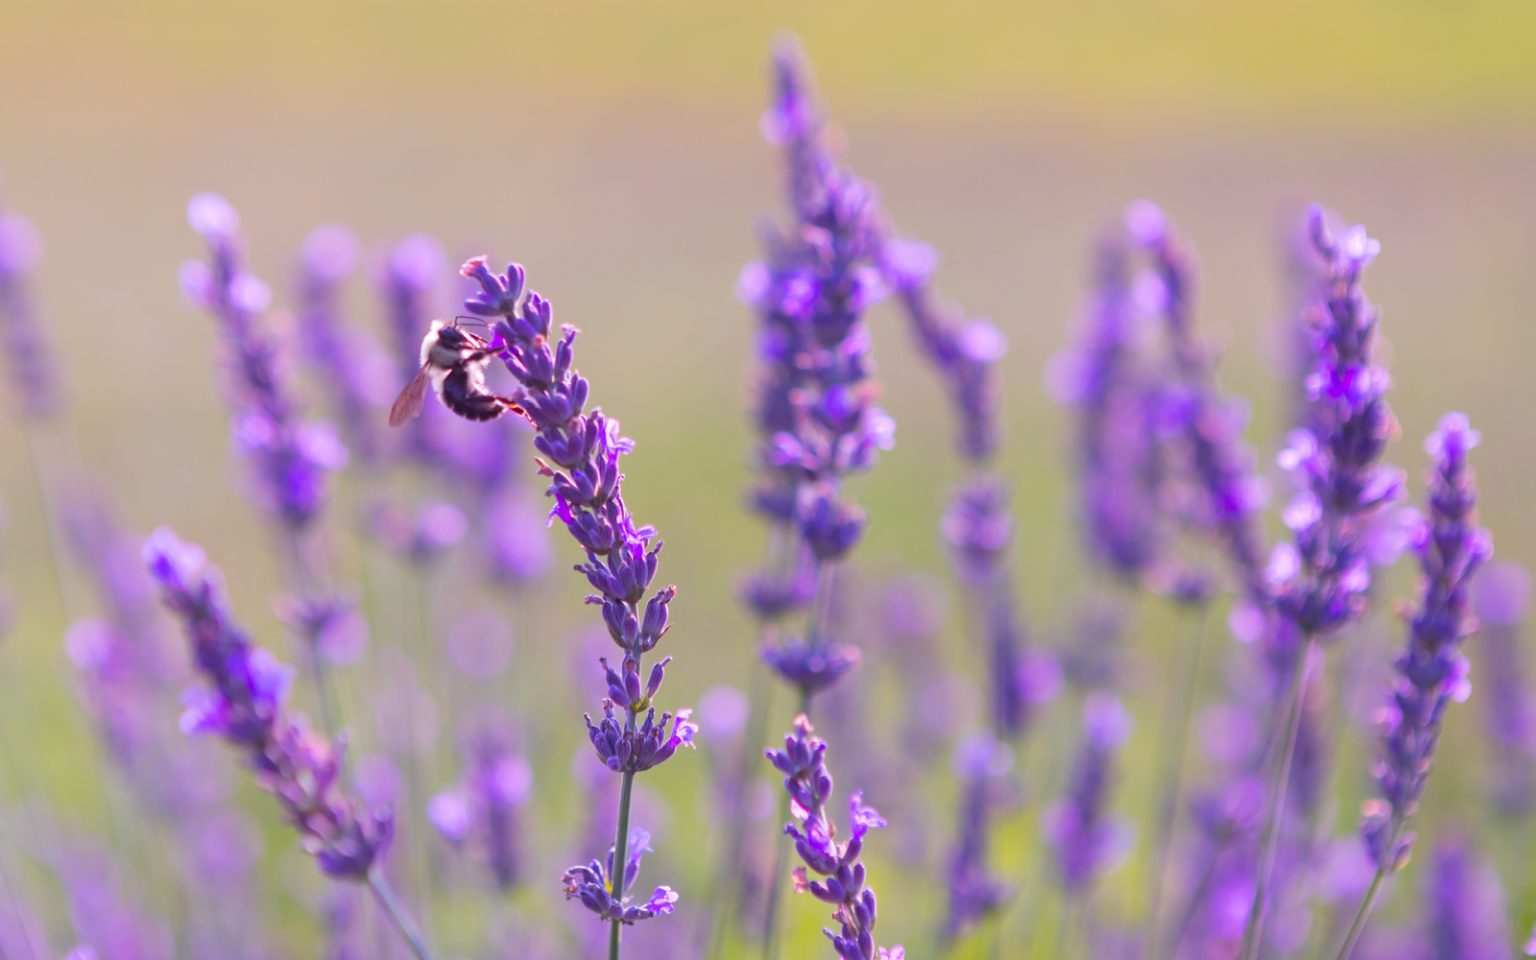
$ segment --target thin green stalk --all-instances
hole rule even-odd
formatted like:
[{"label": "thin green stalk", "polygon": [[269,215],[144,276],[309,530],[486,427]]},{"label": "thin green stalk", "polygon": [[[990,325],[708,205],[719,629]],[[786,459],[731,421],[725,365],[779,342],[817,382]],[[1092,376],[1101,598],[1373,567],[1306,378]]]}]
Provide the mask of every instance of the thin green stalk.
[{"label": "thin green stalk", "polygon": [[[339,716],[333,685],[325,659],[319,648],[319,637],[308,630],[301,632],[299,639],[316,687],[318,708],[324,733],[334,742],[338,731]],[[316,596],[316,578],[308,559],[300,533],[290,529],[288,539],[291,571],[294,582],[293,588],[301,601],[308,601]]]},{"label": "thin green stalk", "polygon": [[377,901],[384,910],[398,933],[408,946],[417,960],[432,960],[430,952],[409,915],[400,903],[388,881],[380,869],[376,868],[368,873],[368,883]]},{"label": "thin green stalk", "polygon": [[[738,748],[737,769],[733,775],[735,791],[724,825],[725,840],[714,886],[714,894],[718,898],[711,916],[706,958],[713,960],[720,955],[735,914],[739,884],[736,873],[741,861],[747,832],[746,803],[756,761],[760,761],[762,745],[766,737],[767,718],[770,712],[773,687],[767,682],[768,672],[762,664],[754,663],[750,669],[748,698],[749,716]],[[764,625],[764,644],[772,643],[776,629],[771,625]]]},{"label": "thin green stalk", "polygon": [[[633,771],[624,771],[622,781],[617,831],[612,868],[609,879],[610,891],[615,900],[622,902],[627,864],[627,846],[633,785],[635,775]],[[611,924],[608,955],[610,960],[619,960],[622,923],[615,918]],[[633,729],[634,723],[632,710],[628,725]]]},{"label": "thin green stalk", "polygon": [[1172,705],[1176,720],[1165,726],[1158,769],[1163,781],[1158,788],[1159,804],[1150,882],[1152,898],[1147,920],[1147,941],[1150,946],[1157,943],[1158,920],[1167,879],[1168,860],[1176,821],[1182,798],[1183,773],[1205,645],[1209,615],[1208,604],[1199,606],[1192,643],[1185,659],[1187,666]]},{"label": "thin green stalk", "polygon": [[1267,809],[1254,895],[1244,933],[1242,960],[1257,960],[1263,940],[1263,926],[1283,815],[1285,796],[1296,745],[1311,653],[1315,645],[1315,637],[1308,636],[1300,649],[1290,687],[1289,700],[1280,753],[1271,778],[1267,799]]},{"label": "thin green stalk", "polygon": [[[779,947],[779,906],[782,895],[782,880],[787,872],[789,845],[787,837],[781,835],[777,839],[775,846],[774,868],[769,878],[763,956],[764,960],[777,960]],[[779,823],[787,823],[790,816],[790,802],[787,793],[781,798]],[[809,715],[811,697],[803,691],[799,703],[799,713]]]},{"label": "thin green stalk", "polygon": [[[1389,873],[1387,867],[1379,865],[1365,894],[1356,912],[1337,956],[1336,960],[1348,960],[1362,935],[1369,915]],[[1391,829],[1388,843],[1383,849],[1389,852],[1396,850],[1402,833],[1402,823],[1397,821]]]}]

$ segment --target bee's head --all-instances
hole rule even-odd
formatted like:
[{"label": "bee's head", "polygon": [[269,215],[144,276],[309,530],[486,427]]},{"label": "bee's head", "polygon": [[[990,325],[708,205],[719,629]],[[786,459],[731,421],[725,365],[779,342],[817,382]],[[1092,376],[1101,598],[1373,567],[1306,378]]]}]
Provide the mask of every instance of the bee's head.
[{"label": "bee's head", "polygon": [[467,335],[455,325],[441,320],[434,320],[422,343],[421,350],[421,363],[425,365],[444,368],[454,365],[472,345]]}]

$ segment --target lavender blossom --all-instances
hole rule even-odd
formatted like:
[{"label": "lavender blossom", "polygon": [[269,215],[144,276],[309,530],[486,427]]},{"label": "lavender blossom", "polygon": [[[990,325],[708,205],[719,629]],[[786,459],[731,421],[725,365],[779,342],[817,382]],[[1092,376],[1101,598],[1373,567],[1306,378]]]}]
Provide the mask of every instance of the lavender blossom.
[{"label": "lavender blossom", "polygon": [[344,466],[347,452],[328,425],[305,421],[292,391],[277,341],[259,325],[272,297],[266,284],[247,271],[240,248],[238,215],[221,196],[206,193],[195,196],[188,207],[189,222],[208,244],[208,260],[185,262],[180,273],[181,287],[190,301],[216,316],[231,357],[230,395],[235,414],[232,430],[236,444],[252,463],[257,499],[293,531],[302,530],[312,522],[324,503],[326,474]]},{"label": "lavender blossom", "polygon": [[[614,876],[615,851],[610,849],[606,863],[596,861],[571,867],[563,877],[567,899],[577,898],[600,919],[618,924],[629,925],[660,915],[674,913],[678,895],[667,886],[658,886],[644,904],[631,904],[628,899],[612,894],[613,886],[609,878]],[[649,833],[638,828],[629,833],[626,865],[619,889],[630,889],[636,881],[643,856],[651,850]]]},{"label": "lavender blossom", "polygon": [[23,416],[29,420],[45,419],[61,407],[57,370],[35,313],[35,308],[28,285],[29,277],[41,255],[42,246],[39,232],[32,222],[22,216],[0,210],[0,346],[6,354],[13,388]]},{"label": "lavender blossom", "polygon": [[1492,564],[1473,582],[1471,599],[1480,628],[1478,645],[1480,675],[1484,677],[1485,728],[1495,753],[1492,774],[1494,778],[1493,794],[1495,807],[1503,814],[1526,817],[1536,805],[1536,707],[1529,682],[1529,672],[1523,654],[1524,632],[1522,628],[1529,607],[1531,580],[1528,570],[1513,564]]},{"label": "lavender blossom", "polygon": [[376,343],[357,329],[349,329],[341,319],[340,295],[342,285],[355,270],[358,254],[356,237],[339,224],[317,227],[305,240],[300,257],[295,300],[298,305],[296,323],[305,359],[317,370],[349,449],[362,463],[375,464],[383,452],[380,412],[395,381],[395,370]]},{"label": "lavender blossom", "polygon": [[523,856],[520,840],[519,809],[528,801],[534,776],[526,760],[513,751],[503,722],[489,719],[473,725],[465,745],[467,767],[458,785],[435,796],[428,805],[427,817],[443,838],[485,864],[496,887],[506,892],[522,880]]},{"label": "lavender blossom", "polygon": [[869,830],[887,825],[875,809],[863,805],[861,793],[855,792],[850,799],[850,838],[842,843],[836,840],[836,827],[825,810],[833,789],[833,778],[825,763],[826,743],[815,737],[808,719],[802,714],[796,718],[793,732],[785,738],[784,751],[765,750],[766,758],[782,773],[794,821],[784,827],[804,865],[793,870],[797,892],[808,892],[818,899],[833,906],[838,930],[824,929],[838,957],[849,960],[902,960],[903,947],[877,948],[874,937],[877,916],[875,892],[867,885],[867,871],[861,860],[864,838]]},{"label": "lavender blossom", "polygon": [[1424,905],[1428,918],[1428,957],[1437,960],[1509,960],[1513,957],[1502,888],[1497,873],[1480,861],[1463,841],[1446,840],[1435,845]]},{"label": "lavender blossom", "polygon": [[161,528],[145,543],[144,558],[168,608],[181,620],[192,649],[195,665],[210,687],[189,695],[181,726],[186,733],[215,733],[243,754],[259,785],[274,796],[325,874],[340,879],[364,881],[386,852],[393,832],[393,814],[387,810],[365,811],[337,789],[343,755],[284,709],[292,672],[252,643],[230,615],[220,572],[209,565],[201,548],[180,541],[171,531]]},{"label": "lavender blossom", "polygon": [[1221,395],[1216,385],[1211,361],[1193,335],[1192,310],[1193,270],[1188,256],[1174,235],[1163,212],[1148,201],[1133,203],[1126,216],[1133,241],[1149,255],[1158,286],[1155,294],[1170,346],[1175,380],[1162,400],[1164,414],[1177,422],[1193,480],[1203,495],[1192,519],[1223,546],[1249,601],[1262,603],[1265,595],[1259,514],[1268,494],[1254,467],[1255,457],[1241,439],[1247,411]]},{"label": "lavender blossom", "polygon": [[1327,266],[1323,297],[1313,304],[1307,320],[1315,332],[1316,366],[1306,382],[1314,426],[1294,431],[1279,463],[1295,480],[1299,488],[1283,514],[1295,543],[1281,543],[1273,550],[1266,574],[1277,609],[1307,637],[1320,638],[1334,633],[1362,616],[1372,577],[1370,567],[1372,523],[1402,494],[1400,471],[1378,462],[1397,425],[1384,397],[1390,380],[1374,356],[1377,314],[1360,289],[1360,276],[1379,251],[1379,244],[1356,225],[1336,239],[1319,207],[1308,211],[1312,244]]},{"label": "lavender blossom", "polygon": [[[863,535],[865,516],[842,496],[842,479],[871,468],[879,451],[890,447],[895,425],[874,403],[869,334],[863,320],[864,311],[886,293],[876,265],[879,243],[873,194],[867,185],[839,167],[822,140],[820,120],[810,100],[806,67],[798,46],[784,42],[775,53],[775,102],[762,121],[765,137],[785,150],[792,224],[784,233],[765,232],[766,258],[745,268],[738,290],[760,317],[759,354],[763,364],[757,410],[764,480],[755,497],[759,509],[775,523],[796,529],[822,590],[828,589],[830,566],[845,557]],[[806,698],[836,681],[853,659],[833,644],[814,614],[803,643],[789,642],[764,654],[771,667]],[[760,575],[752,592],[754,610],[767,617],[792,606],[806,595],[796,588],[807,558],[793,546],[779,564]]]},{"label": "lavender blossom", "polygon": [[1470,693],[1467,661],[1459,649],[1464,638],[1476,629],[1469,612],[1468,584],[1492,551],[1487,531],[1475,526],[1476,485],[1466,457],[1480,440],[1461,414],[1447,414],[1425,445],[1435,464],[1430,477],[1427,517],[1414,545],[1424,576],[1423,602],[1409,621],[1408,649],[1394,662],[1401,676],[1382,716],[1383,754],[1372,770],[1382,794],[1365,805],[1362,832],[1367,849],[1380,872],[1389,873],[1402,869],[1409,859],[1413,835],[1403,831],[1422,795],[1438,743],[1443,713],[1453,700],[1464,700]]},{"label": "lavender blossom", "polygon": [[1012,761],[1007,747],[987,737],[979,737],[962,746],[959,763],[962,787],[957,841],[948,863],[947,883],[948,903],[941,933],[943,942],[952,942],[965,931],[992,914],[1005,903],[1009,890],[992,875],[989,866],[991,846],[990,828],[1000,775],[1008,769]]},{"label": "lavender blossom", "polygon": [[1064,891],[1071,895],[1081,895],[1110,867],[1128,841],[1125,829],[1108,818],[1106,807],[1113,778],[1113,762],[1116,749],[1128,734],[1130,721],[1121,703],[1107,691],[1095,691],[1085,702],[1082,750],[1073,769],[1067,794],[1048,811],[1049,837],[1055,856],[1058,878]]},{"label": "lavender blossom", "polygon": [[[587,556],[576,568],[595,591],[586,601],[601,608],[603,624],[624,656],[617,667],[603,662],[608,691],[599,723],[586,718],[590,741],[606,766],[624,776],[615,849],[606,869],[596,860],[567,874],[567,889],[602,920],[611,923],[610,956],[618,957],[620,926],[669,911],[675,894],[662,905],[654,898],[644,906],[627,904],[629,803],[634,775],[667,761],[681,746],[692,748],[696,729],[687,710],[658,715],[654,706],[670,657],[656,662],[642,682],[642,662],[667,631],[675,586],[663,587],[645,598],[657,573],[661,543],[652,527],[638,525],[623,498],[620,458],[633,449],[633,442],[619,434],[619,424],[596,408],[585,414],[590,384],[572,366],[577,328],[563,326],[558,343],[551,340],[553,312],[550,302],[525,286],[525,269],[512,263],[502,275],[493,274],[482,257],[465,262],[461,273],[479,284],[481,292],[466,301],[465,308],[476,315],[494,318],[492,345],[522,389],[519,400],[537,431],[533,444],[542,456],[540,473],[550,479],[548,494],[556,501],[550,517],[558,517]],[[615,876],[613,864],[625,864],[625,873]],[[605,887],[604,876],[612,876],[617,886]]]}]

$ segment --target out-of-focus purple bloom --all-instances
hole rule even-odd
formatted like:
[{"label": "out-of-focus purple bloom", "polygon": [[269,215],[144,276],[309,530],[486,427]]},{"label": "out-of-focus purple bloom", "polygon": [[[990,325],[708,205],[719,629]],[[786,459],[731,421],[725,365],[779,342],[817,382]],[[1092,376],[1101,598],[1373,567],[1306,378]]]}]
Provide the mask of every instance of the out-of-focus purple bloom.
[{"label": "out-of-focus purple bloom", "polygon": [[[862,512],[842,498],[842,480],[872,467],[878,453],[893,444],[894,422],[874,404],[873,366],[864,311],[886,293],[878,268],[879,238],[872,189],[842,168],[822,139],[822,122],[810,98],[808,71],[798,44],[786,39],[774,52],[775,99],[763,122],[764,136],[784,150],[791,222],[783,232],[764,230],[765,258],[746,267],[737,291],[758,314],[760,371],[756,409],[762,481],[754,497],[758,510],[783,532],[793,528],[822,581],[829,566],[845,557],[861,538],[866,523]],[[754,612],[767,621],[810,599],[802,585],[804,557],[799,546],[784,545],[783,554],[754,579],[746,595]],[[781,665],[803,668],[811,661],[788,652],[768,662],[806,697],[836,681],[840,673],[785,673]],[[805,638],[808,646],[819,647],[831,643],[812,622]]]},{"label": "out-of-focus purple bloom", "polygon": [[804,864],[793,871],[797,892],[807,892],[833,907],[838,930],[824,929],[838,957],[848,960],[866,960],[902,956],[900,947],[880,951],[873,940],[877,916],[875,892],[867,884],[867,871],[861,859],[864,838],[869,830],[887,825],[876,810],[863,804],[861,793],[855,792],[850,798],[849,840],[837,841],[837,828],[825,810],[833,790],[833,779],[825,761],[826,743],[814,736],[807,717],[799,715],[782,751],[767,750],[764,755],[783,776],[793,821],[785,826],[785,833],[793,838],[797,854]]},{"label": "out-of-focus purple bloom", "polygon": [[368,623],[357,611],[355,602],[348,598],[333,595],[290,598],[279,605],[276,611],[280,619],[298,635],[306,638],[319,656],[332,663],[343,664],[355,662],[367,646],[370,634]]},{"label": "out-of-focus purple bloom", "polygon": [[314,366],[351,452],[363,463],[376,464],[383,452],[382,411],[392,392],[407,381],[396,382],[396,369],[373,338],[345,324],[341,318],[341,287],[355,269],[359,253],[356,237],[346,228],[335,224],[318,227],[307,237],[301,251],[295,293],[297,341],[306,360]]},{"label": "out-of-focus purple bloom", "polygon": [[418,505],[413,515],[392,502],[380,500],[370,504],[365,522],[372,536],[394,554],[414,564],[431,565],[463,540],[469,531],[468,521],[460,508],[446,501],[429,500]]},{"label": "out-of-focus purple bloom", "polygon": [[1080,343],[1054,360],[1051,376],[1054,394],[1076,412],[1076,455],[1085,545],[1093,559],[1121,580],[1139,585],[1151,575],[1165,580],[1160,573],[1167,544],[1157,504],[1162,467],[1155,426],[1158,406],[1152,402],[1153,385],[1137,361],[1137,325],[1139,317],[1132,290],[1130,255],[1126,239],[1115,233],[1101,240],[1096,256],[1090,302],[1085,310]]},{"label": "out-of-focus purple bloom", "polygon": [[263,649],[254,647],[229,612],[221,574],[209,565],[201,548],[180,541],[171,531],[162,528],[150,536],[144,547],[145,561],[167,607],[180,619],[192,649],[194,665],[209,687],[190,693],[182,722],[184,731],[215,733],[242,752],[259,785],[274,796],[327,876],[362,881],[386,851],[393,832],[393,815],[387,810],[365,811],[338,790],[342,758],[340,752],[283,710],[291,673]]},{"label": "out-of-focus purple bloom", "polygon": [[1480,861],[1462,841],[1441,840],[1435,845],[1425,899],[1429,948],[1425,960],[1509,960],[1513,957],[1502,889],[1497,873]]},{"label": "out-of-focus purple bloom", "polygon": [[456,669],[467,678],[490,682],[498,678],[512,661],[515,644],[514,626],[507,619],[487,611],[471,612],[451,624],[446,634],[445,643],[450,659]]},{"label": "out-of-focus purple bloom", "polygon": [[1084,740],[1072,773],[1067,794],[1048,811],[1049,837],[1055,856],[1058,877],[1064,891],[1073,895],[1083,893],[1112,865],[1127,843],[1126,829],[1112,820],[1106,810],[1113,778],[1114,753],[1129,731],[1129,719],[1121,703],[1107,691],[1096,691],[1085,701]]},{"label": "out-of-focus purple bloom", "polygon": [[1308,324],[1314,331],[1316,365],[1307,380],[1311,425],[1294,431],[1279,463],[1296,481],[1297,491],[1283,513],[1286,524],[1294,533],[1294,542],[1276,545],[1265,572],[1276,607],[1306,636],[1326,636],[1357,620],[1363,612],[1372,578],[1370,564],[1372,526],[1401,495],[1403,483],[1399,471],[1379,461],[1397,426],[1385,398],[1390,378],[1374,356],[1378,315],[1359,287],[1361,274],[1380,248],[1358,225],[1335,237],[1319,207],[1309,210],[1311,242],[1326,266],[1321,296],[1309,309]]},{"label": "out-of-focus purple bloom", "polygon": [[1460,649],[1462,640],[1476,628],[1469,611],[1468,586],[1473,575],[1492,553],[1488,532],[1476,526],[1476,485],[1466,457],[1480,439],[1462,414],[1447,414],[1425,445],[1434,462],[1429,482],[1427,515],[1414,546],[1424,575],[1422,604],[1410,619],[1407,649],[1394,662],[1400,678],[1380,718],[1383,734],[1383,754],[1372,770],[1382,794],[1365,805],[1361,832],[1374,863],[1385,873],[1402,869],[1409,857],[1413,836],[1403,828],[1418,806],[1438,743],[1444,711],[1453,700],[1464,700],[1470,693],[1467,662]]},{"label": "out-of-focus purple bloom", "polygon": [[1192,317],[1193,267],[1162,211],[1148,201],[1139,201],[1127,211],[1127,225],[1133,241],[1148,254],[1159,287],[1156,298],[1169,343],[1175,381],[1163,399],[1164,415],[1171,418],[1183,441],[1188,473],[1203,495],[1192,509],[1193,519],[1223,545],[1247,597],[1260,601],[1264,596],[1262,543],[1258,520],[1267,497],[1266,487],[1255,471],[1255,457],[1241,439],[1247,411],[1219,394],[1210,358],[1195,338]]},{"label": "out-of-focus purple bloom", "polygon": [[42,248],[40,233],[31,221],[19,215],[0,211],[0,349],[4,350],[18,404],[23,415],[29,419],[42,419],[58,411],[61,404],[57,371],[35,314],[35,306],[28,286],[30,274],[41,256]]},{"label": "out-of-focus purple bloom", "polygon": [[[657,916],[674,913],[679,895],[668,886],[658,886],[644,903],[631,903],[629,898],[614,895],[609,878],[615,874],[614,850],[610,849],[606,863],[595,861],[570,868],[563,877],[567,899],[578,899],[601,920],[629,925]],[[630,889],[636,880],[644,855],[650,851],[650,833],[636,827],[629,835],[624,873],[618,890]]]},{"label": "out-of-focus purple bloom", "polygon": [[76,840],[54,854],[55,865],[67,894],[72,923],[81,942],[89,944],[105,958],[130,958],[134,960],[171,960],[176,954],[174,937],[164,924],[148,916],[142,907],[129,897],[115,864],[106,852]]},{"label": "out-of-focus purple bloom", "polygon": [[1502,813],[1527,816],[1536,805],[1536,705],[1530,685],[1528,666],[1522,650],[1524,635],[1522,627],[1530,602],[1531,574],[1523,567],[1512,564],[1493,564],[1486,568],[1473,583],[1471,601],[1481,629],[1476,649],[1483,685],[1486,729],[1495,751],[1492,774],[1494,803]]},{"label": "out-of-focus purple bloom", "polygon": [[526,760],[514,752],[505,730],[506,721],[489,718],[472,726],[464,747],[466,767],[458,785],[433,797],[428,806],[426,815],[441,836],[486,865],[496,886],[505,892],[522,880],[523,855],[518,812],[530,795],[534,776]]},{"label": "out-of-focus purple bloom", "polygon": [[949,858],[947,873],[947,909],[941,935],[948,943],[997,910],[1008,897],[1008,888],[992,874],[989,865],[991,853],[990,830],[998,778],[1011,764],[1010,752],[1006,746],[986,737],[978,737],[962,745],[959,763],[962,789],[957,840]]},{"label": "out-of-focus purple bloom", "polygon": [[217,317],[231,359],[230,395],[235,412],[232,429],[236,445],[252,462],[257,499],[292,529],[304,529],[314,518],[324,503],[326,474],[344,466],[348,452],[327,424],[304,421],[297,401],[292,393],[278,343],[260,324],[272,298],[268,286],[246,270],[240,244],[238,215],[220,195],[199,193],[189,203],[188,220],[208,245],[208,260],[186,262],[180,272],[181,287],[190,301]]}]

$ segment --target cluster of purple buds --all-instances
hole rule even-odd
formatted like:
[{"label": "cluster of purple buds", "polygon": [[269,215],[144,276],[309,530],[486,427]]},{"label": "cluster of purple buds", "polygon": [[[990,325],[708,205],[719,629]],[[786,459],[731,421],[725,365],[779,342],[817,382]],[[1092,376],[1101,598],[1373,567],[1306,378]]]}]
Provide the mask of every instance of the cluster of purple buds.
[{"label": "cluster of purple buds", "polygon": [[962,786],[958,838],[948,864],[948,907],[941,935],[948,944],[1003,905],[1009,894],[1008,887],[991,874],[987,861],[991,849],[990,830],[1001,777],[1012,763],[1008,747],[985,735],[962,745],[958,763]]},{"label": "cluster of purple buds", "polygon": [[233,425],[234,440],[253,463],[259,500],[293,530],[305,528],[324,504],[326,475],[344,466],[348,452],[327,424],[304,422],[276,342],[259,324],[272,299],[269,287],[246,269],[240,247],[238,214],[217,194],[198,194],[190,201],[187,219],[208,245],[208,260],[185,262],[180,273],[181,287],[190,301],[216,315],[231,354],[233,372],[229,383],[236,413]]},{"label": "cluster of purple buds", "polygon": [[[766,138],[785,149],[792,221],[787,231],[765,233],[765,258],[746,267],[738,288],[743,299],[757,311],[761,325],[758,346],[762,366],[757,413],[764,480],[754,499],[759,510],[775,524],[797,534],[785,558],[750,583],[746,598],[761,617],[768,620],[808,603],[824,570],[847,555],[860,540],[866,523],[863,513],[842,495],[843,478],[870,469],[880,451],[892,446],[895,424],[874,402],[873,366],[864,312],[886,293],[877,263],[880,247],[873,191],[839,166],[821,140],[822,126],[810,98],[806,66],[799,48],[786,42],[775,54],[776,100],[762,122]],[[812,623],[804,644],[791,642],[765,655],[771,667],[806,696],[830,685],[853,664],[851,655],[833,648]]]},{"label": "cluster of purple buds", "polygon": [[[595,591],[586,601],[601,608],[603,623],[623,655],[618,667],[603,662],[608,691],[600,722],[587,717],[590,740],[604,765],[629,777],[665,762],[681,747],[692,747],[697,728],[686,709],[658,715],[653,705],[671,658],[660,659],[642,681],[643,657],[654,649],[669,628],[669,606],[677,591],[673,585],[650,591],[657,572],[661,545],[652,527],[637,525],[622,495],[620,457],[633,450],[633,442],[619,434],[619,424],[596,409],[584,413],[590,385],[572,366],[576,328],[562,327],[558,341],[551,339],[553,313],[551,303],[526,287],[523,267],[511,263],[504,274],[494,275],[482,257],[465,262],[461,274],[479,284],[480,291],[464,303],[468,312],[495,319],[491,344],[521,388],[518,400],[534,427],[540,473],[549,479],[548,495],[555,501],[550,518],[559,518],[587,557],[575,568]],[[603,919],[629,923],[667,910],[626,907],[624,882],[598,899],[591,884],[602,886],[603,868],[595,861],[568,874],[567,889]]]},{"label": "cluster of purple buds", "polygon": [[[605,864],[596,860],[569,868],[562,878],[567,899],[578,899],[601,920],[629,925],[657,916],[674,913],[679,895],[668,886],[658,886],[644,903],[630,903],[628,899],[614,892],[609,880],[614,874],[614,851],[611,847]],[[651,850],[649,833],[640,828],[629,833],[625,868],[621,890],[631,889],[636,881],[644,855]]]},{"label": "cluster of purple buds", "polygon": [[201,548],[180,541],[171,531],[162,528],[151,535],[144,548],[144,559],[168,609],[180,620],[191,646],[195,668],[209,686],[189,695],[181,726],[186,733],[214,733],[243,753],[259,785],[277,800],[326,875],[361,882],[382,859],[393,835],[393,815],[387,810],[362,810],[356,801],[341,794],[337,785],[343,759],[340,749],[307,729],[303,721],[284,710],[292,673],[265,650],[254,647],[229,610],[220,573],[209,565]]},{"label": "cluster of purple buds", "polygon": [[877,918],[875,893],[867,884],[867,871],[861,860],[864,838],[869,830],[887,825],[876,810],[863,804],[861,793],[855,792],[850,799],[850,839],[841,842],[836,839],[836,827],[825,810],[833,790],[833,778],[825,763],[826,743],[814,735],[808,718],[799,715],[782,751],[767,750],[764,755],[782,775],[794,821],[784,827],[804,865],[794,870],[796,889],[833,906],[838,930],[824,929],[838,957],[847,960],[900,960],[905,955],[902,947],[878,948],[873,937]]},{"label": "cluster of purple buds", "polygon": [[1397,871],[1407,863],[1413,837],[1403,829],[1422,795],[1439,739],[1444,711],[1453,700],[1464,700],[1470,693],[1467,662],[1459,647],[1476,626],[1469,612],[1468,586],[1473,575],[1492,553],[1488,531],[1476,526],[1476,490],[1474,477],[1467,465],[1467,455],[1480,439],[1461,414],[1448,414],[1425,444],[1434,462],[1430,477],[1427,515],[1414,544],[1424,576],[1423,601],[1409,620],[1408,648],[1394,662],[1400,676],[1390,702],[1382,711],[1383,753],[1372,770],[1381,793],[1365,805],[1361,830],[1370,856],[1381,871]]},{"label": "cluster of purple buds", "polygon": [[376,463],[383,451],[382,420],[379,413],[396,378],[395,370],[374,340],[342,323],[340,302],[342,284],[354,272],[358,258],[358,243],[351,231],[337,224],[318,227],[306,239],[301,250],[295,294],[297,331],[304,356],[322,376],[319,380],[330,396],[330,403],[351,453],[364,463]]},{"label": "cluster of purple buds", "polygon": [[1119,700],[1106,691],[1095,691],[1086,699],[1084,711],[1084,741],[1072,773],[1067,794],[1047,812],[1051,845],[1054,850],[1058,875],[1063,890],[1070,894],[1083,893],[1107,869],[1121,852],[1127,838],[1123,827],[1110,818],[1106,809],[1113,776],[1113,761],[1116,750],[1129,732],[1129,718]]},{"label": "cluster of purple buds", "polygon": [[5,351],[15,394],[25,416],[33,420],[55,412],[60,404],[57,375],[35,314],[35,308],[28,287],[28,276],[40,258],[42,245],[38,230],[31,221],[19,215],[0,210],[0,348]]},{"label": "cluster of purple buds", "polygon": [[486,722],[475,726],[466,741],[466,769],[458,785],[437,795],[430,802],[426,814],[438,833],[456,847],[464,849],[486,865],[496,886],[505,892],[522,880],[522,853],[519,834],[519,812],[531,795],[533,772],[525,759],[513,751],[501,724]]},{"label": "cluster of purple buds", "polygon": [[1401,472],[1379,461],[1397,426],[1385,399],[1390,377],[1374,358],[1378,315],[1360,290],[1361,273],[1379,251],[1379,244],[1357,225],[1335,237],[1318,207],[1308,211],[1313,247],[1326,265],[1322,297],[1312,305],[1306,320],[1315,333],[1316,366],[1307,380],[1312,426],[1295,430],[1279,460],[1299,488],[1283,514],[1295,542],[1276,545],[1265,575],[1278,610],[1304,634],[1321,638],[1358,619],[1364,610],[1370,585],[1376,521],[1402,494]]},{"label": "cluster of purple buds", "polygon": [[[1195,336],[1192,313],[1194,271],[1189,257],[1174,234],[1162,210],[1146,200],[1131,205],[1126,218],[1132,241],[1147,254],[1155,284],[1143,294],[1154,301],[1154,311],[1162,316],[1172,367],[1157,402],[1164,430],[1173,430],[1181,441],[1184,473],[1198,494],[1181,498],[1164,495],[1184,502],[1177,505],[1193,523],[1220,542],[1237,573],[1245,596],[1261,602],[1264,595],[1262,539],[1259,527],[1260,513],[1267,500],[1267,488],[1255,471],[1255,457],[1241,437],[1247,420],[1246,408],[1224,398],[1216,386],[1211,360]],[[1194,577],[1186,574],[1193,588]]]},{"label": "cluster of purple buds", "polygon": [[1052,392],[1076,413],[1076,458],[1085,545],[1091,558],[1119,580],[1135,586],[1170,579],[1164,569],[1168,550],[1160,501],[1165,467],[1158,437],[1158,406],[1154,398],[1156,383],[1141,357],[1142,312],[1136,303],[1129,243],[1119,230],[1100,240],[1094,265],[1091,299],[1085,311],[1080,342],[1057,358],[1051,369]]}]

